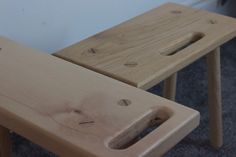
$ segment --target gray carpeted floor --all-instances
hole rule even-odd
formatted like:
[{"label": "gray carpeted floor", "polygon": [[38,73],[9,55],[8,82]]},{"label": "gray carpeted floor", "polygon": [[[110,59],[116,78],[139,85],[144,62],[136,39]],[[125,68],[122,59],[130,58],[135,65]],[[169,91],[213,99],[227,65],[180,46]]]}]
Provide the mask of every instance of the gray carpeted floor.
[{"label": "gray carpeted floor", "polygon": [[[177,102],[185,105],[200,111],[201,115],[201,122],[200,126],[184,139],[165,155],[165,157],[198,157],[202,156],[207,157],[232,157],[236,156],[236,111],[236,43],[236,38],[223,46],[221,50],[222,51],[221,55],[222,67],[221,65],[222,73],[222,87],[223,109],[224,140],[224,145],[221,149],[217,151],[213,149],[209,146],[208,133],[208,110],[206,101],[207,99],[206,66],[205,57],[196,62],[179,72],[178,79]],[[52,157],[56,156],[50,153],[49,153],[38,146],[33,144],[19,136],[15,134],[12,134],[13,144],[13,157]],[[149,90],[151,92],[157,94],[161,93],[162,85],[159,85]]]}]

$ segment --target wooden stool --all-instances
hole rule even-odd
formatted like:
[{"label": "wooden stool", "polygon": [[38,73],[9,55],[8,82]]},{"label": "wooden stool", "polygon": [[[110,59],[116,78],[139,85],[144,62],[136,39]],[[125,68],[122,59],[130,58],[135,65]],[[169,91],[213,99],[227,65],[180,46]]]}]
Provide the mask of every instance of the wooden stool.
[{"label": "wooden stool", "polygon": [[61,156],[68,157],[142,157],[155,157],[160,156],[172,147],[195,128],[198,126],[200,117],[198,112],[194,110],[138,89],[116,80],[68,62],[48,54],[39,53],[34,50],[17,44],[4,38],[0,38],[0,127],[0,147],[1,157],[10,157],[10,150],[9,129]]},{"label": "wooden stool", "polygon": [[188,65],[202,57],[207,56],[208,73],[210,128],[210,140],[213,147],[218,148],[222,145],[221,95],[220,84],[220,65],[219,46],[236,36],[236,20],[232,18],[217,14],[172,3],[169,3],[151,11],[98,34],[62,50],[54,54],[56,56],[116,79],[145,90],[157,84],[165,78],[164,97],[174,100],[175,94],[177,72]]}]

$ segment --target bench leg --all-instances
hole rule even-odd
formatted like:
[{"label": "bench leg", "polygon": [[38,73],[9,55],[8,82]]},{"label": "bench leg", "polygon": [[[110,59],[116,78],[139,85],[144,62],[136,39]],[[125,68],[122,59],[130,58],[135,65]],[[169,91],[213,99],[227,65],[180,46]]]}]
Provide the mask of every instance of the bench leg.
[{"label": "bench leg", "polygon": [[221,97],[221,80],[220,61],[220,48],[218,48],[206,55],[207,59],[207,63],[208,71],[207,69],[208,75],[208,97],[209,113],[210,133],[209,133],[211,145],[215,148],[219,148],[222,146],[223,142],[222,120]]},{"label": "bench leg", "polygon": [[172,75],[164,81],[164,87],[163,96],[166,98],[174,101],[175,100],[176,92],[176,87],[177,77],[177,73],[175,73]]},{"label": "bench leg", "polygon": [[10,157],[11,155],[11,147],[10,134],[8,129],[1,126],[0,127],[0,157]]}]

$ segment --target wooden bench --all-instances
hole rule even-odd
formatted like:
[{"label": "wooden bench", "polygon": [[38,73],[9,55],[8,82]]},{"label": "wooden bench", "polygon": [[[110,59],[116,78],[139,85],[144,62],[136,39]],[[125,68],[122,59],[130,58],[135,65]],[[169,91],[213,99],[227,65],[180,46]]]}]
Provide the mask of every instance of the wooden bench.
[{"label": "wooden bench", "polygon": [[236,36],[236,20],[232,18],[198,9],[195,9],[172,3],[168,3],[160,7],[100,33],[64,49],[54,54],[56,56],[71,62],[85,67],[134,86],[145,90],[159,83],[160,81],[165,80],[164,97],[174,100],[175,96],[177,72],[191,63],[204,56],[207,56],[208,74],[210,126],[210,140],[213,147],[218,148],[223,144],[222,132],[220,74],[220,50],[219,46]]},{"label": "wooden bench", "polygon": [[0,132],[0,157],[10,157],[10,147],[9,130],[13,131],[37,144],[61,156],[69,157],[156,157],[163,154],[194,129],[199,123],[199,113],[191,109],[173,102],[138,89],[103,75],[97,73],[50,55],[41,53],[29,48],[24,47],[9,40],[1,37],[0,42]]}]

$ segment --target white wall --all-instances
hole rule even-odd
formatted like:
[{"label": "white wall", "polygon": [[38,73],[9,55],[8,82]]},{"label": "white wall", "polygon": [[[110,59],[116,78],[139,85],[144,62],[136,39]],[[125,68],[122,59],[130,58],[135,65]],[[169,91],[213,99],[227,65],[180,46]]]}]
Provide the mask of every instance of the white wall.
[{"label": "white wall", "polygon": [[[170,1],[164,0],[0,0],[0,35],[5,36],[11,39],[22,43],[28,46],[44,51],[44,52],[51,53],[73,43],[77,42],[85,38],[128,19],[129,19],[142,13],[158,6],[163,3]],[[200,0],[171,0],[171,1],[188,5],[194,5],[198,7],[205,7],[208,5]],[[206,3],[215,3],[216,0],[210,0]],[[216,7],[213,4],[213,9]],[[203,3],[198,3],[200,1]]]}]

